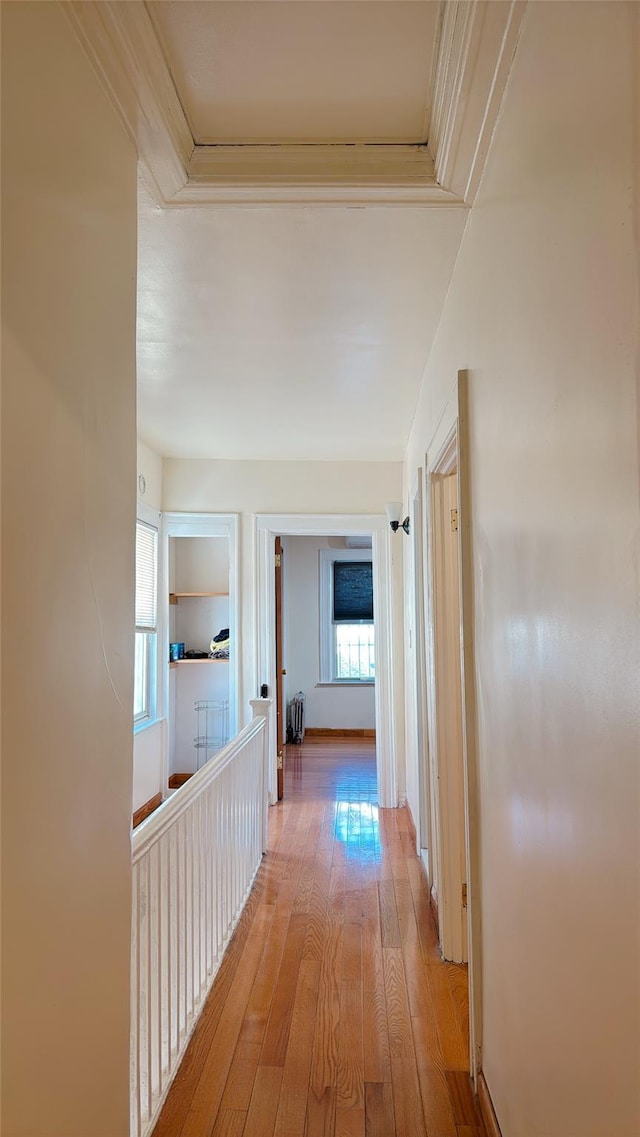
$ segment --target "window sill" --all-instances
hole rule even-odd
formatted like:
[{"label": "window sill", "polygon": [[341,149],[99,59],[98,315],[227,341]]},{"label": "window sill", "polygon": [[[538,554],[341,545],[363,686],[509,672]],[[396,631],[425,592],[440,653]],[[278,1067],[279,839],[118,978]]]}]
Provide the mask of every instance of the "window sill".
[{"label": "window sill", "polygon": [[160,724],[164,719],[157,717],[142,720],[137,723],[134,723],[133,730],[134,736]]},{"label": "window sill", "polygon": [[315,684],[315,688],[332,687],[375,687],[375,680],[343,680],[337,679],[335,680],[319,682]]}]

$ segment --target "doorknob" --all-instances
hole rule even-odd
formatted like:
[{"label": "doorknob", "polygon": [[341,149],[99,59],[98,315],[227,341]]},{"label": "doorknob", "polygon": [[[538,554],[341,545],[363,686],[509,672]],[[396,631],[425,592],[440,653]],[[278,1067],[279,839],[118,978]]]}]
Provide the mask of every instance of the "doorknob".
[{"label": "doorknob", "polygon": [[285,676],[287,673],[286,669],[281,669],[281,675]]}]

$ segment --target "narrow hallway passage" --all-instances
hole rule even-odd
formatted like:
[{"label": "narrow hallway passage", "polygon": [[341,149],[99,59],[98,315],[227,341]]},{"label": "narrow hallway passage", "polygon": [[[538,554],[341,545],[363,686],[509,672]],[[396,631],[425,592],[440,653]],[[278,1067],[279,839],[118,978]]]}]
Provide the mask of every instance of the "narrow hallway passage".
[{"label": "narrow hallway passage", "polygon": [[377,805],[374,743],[366,739],[312,740],[286,750],[285,800],[270,811],[269,851],[153,1135],[160,1137],[485,1137],[468,1076],[468,1006],[466,968],[442,962],[405,810],[381,810]]}]

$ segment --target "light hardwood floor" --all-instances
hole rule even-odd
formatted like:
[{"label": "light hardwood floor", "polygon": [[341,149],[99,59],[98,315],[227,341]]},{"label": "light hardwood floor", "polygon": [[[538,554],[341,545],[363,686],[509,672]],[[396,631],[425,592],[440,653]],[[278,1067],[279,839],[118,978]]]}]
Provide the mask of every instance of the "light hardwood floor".
[{"label": "light hardwood floor", "polygon": [[485,1137],[468,1076],[468,1004],[466,967],[442,963],[406,810],[382,810],[377,807],[374,742],[351,738],[345,741],[316,739],[285,749],[285,801],[270,810],[269,851],[153,1135],[160,1137]]}]

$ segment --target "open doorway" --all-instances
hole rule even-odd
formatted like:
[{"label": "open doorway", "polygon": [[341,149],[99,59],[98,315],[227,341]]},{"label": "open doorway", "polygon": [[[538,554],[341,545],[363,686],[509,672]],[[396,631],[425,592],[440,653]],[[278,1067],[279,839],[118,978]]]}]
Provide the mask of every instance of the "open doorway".
[{"label": "open doorway", "polygon": [[[340,542],[345,550],[345,538],[370,536],[371,546],[368,557],[362,557],[363,550],[352,550],[357,560],[370,560],[375,601],[375,683],[373,687],[373,727],[375,731],[378,790],[380,805],[397,806],[396,753],[396,733],[394,729],[393,686],[394,653],[393,638],[392,565],[390,541],[391,532],[384,517],[375,515],[339,516],[260,515],[257,519],[257,598],[258,682],[275,695],[277,686],[275,576],[275,537],[283,538],[283,595],[287,589],[286,542],[289,538],[304,537],[319,540]],[[274,696],[270,730],[272,758],[270,776],[270,801],[275,803],[278,792],[278,761],[276,701]],[[286,659],[280,669],[286,671],[283,700],[290,697],[295,682]],[[290,631],[292,636],[306,634],[306,625]],[[318,653],[321,645],[317,642],[313,649]],[[323,690],[318,675],[317,690]],[[286,611],[286,598],[282,604]]]},{"label": "open doorway", "polygon": [[278,798],[282,797],[283,765],[296,752],[283,746],[316,740],[375,739],[375,673],[376,657],[371,534],[346,535],[291,535],[275,538],[276,679],[278,771]]},{"label": "open doorway", "polygon": [[238,679],[239,655],[237,647],[237,519],[232,515],[165,514],[163,521],[163,579],[167,585],[164,655],[164,705],[166,709],[165,786],[175,790],[193,775],[238,732]]}]

